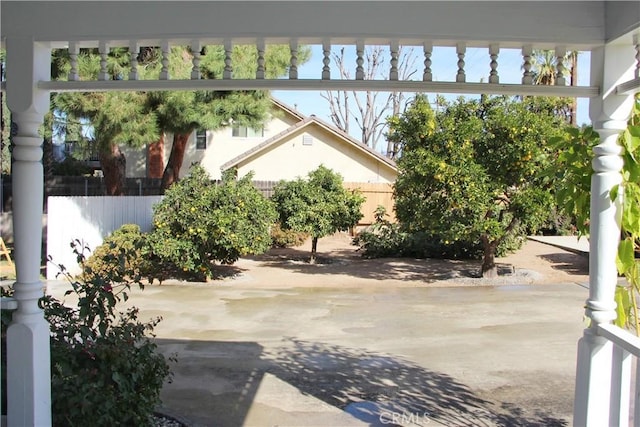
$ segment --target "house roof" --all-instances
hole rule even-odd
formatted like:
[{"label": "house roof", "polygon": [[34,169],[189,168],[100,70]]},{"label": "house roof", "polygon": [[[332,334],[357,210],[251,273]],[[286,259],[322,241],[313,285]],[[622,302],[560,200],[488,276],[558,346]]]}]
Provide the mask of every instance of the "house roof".
[{"label": "house roof", "polygon": [[298,111],[296,108],[292,107],[285,103],[273,97],[271,97],[271,101],[278,107],[284,111],[297,118],[300,120],[302,120],[306,118],[306,116]]},{"label": "house roof", "polygon": [[[349,135],[343,131],[318,118],[314,114],[308,117],[305,117],[300,121],[281,132],[255,146],[220,166],[223,171],[237,166],[242,162],[252,156],[266,150],[270,147],[278,143],[288,136],[301,129],[312,125],[316,125],[335,135],[341,140],[357,149],[366,155],[372,157],[385,164],[392,169],[397,171],[397,167],[395,162],[372,149]],[[291,108],[287,106],[274,99],[275,103],[286,108]],[[301,114],[296,112],[297,116]]]}]

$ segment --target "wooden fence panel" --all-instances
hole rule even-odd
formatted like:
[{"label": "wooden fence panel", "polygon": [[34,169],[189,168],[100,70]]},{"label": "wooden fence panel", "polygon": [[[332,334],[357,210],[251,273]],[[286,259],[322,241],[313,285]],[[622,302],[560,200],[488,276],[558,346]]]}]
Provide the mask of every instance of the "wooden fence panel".
[{"label": "wooden fence panel", "polygon": [[273,191],[275,186],[279,181],[267,181],[255,180],[253,181],[252,182],[253,186],[261,192],[265,198],[269,198],[273,195]]},{"label": "wooden fence panel", "polygon": [[383,206],[389,216],[387,219],[392,222],[395,222],[395,218],[393,192],[393,184],[383,183],[364,183],[344,182],[344,187],[351,190],[355,189],[359,189],[366,198],[362,208],[363,217],[358,225],[362,226],[374,223],[375,219],[375,212],[378,206]]}]

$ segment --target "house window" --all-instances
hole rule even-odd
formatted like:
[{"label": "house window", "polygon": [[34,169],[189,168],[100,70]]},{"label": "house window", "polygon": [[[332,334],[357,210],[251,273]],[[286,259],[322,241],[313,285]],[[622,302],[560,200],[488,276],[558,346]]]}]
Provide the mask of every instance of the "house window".
[{"label": "house window", "polygon": [[207,142],[206,131],[201,129],[196,131],[196,149],[199,150],[206,150],[207,146]]},{"label": "house window", "polygon": [[232,128],[232,137],[264,137],[264,128],[250,128],[246,126],[234,125]]}]

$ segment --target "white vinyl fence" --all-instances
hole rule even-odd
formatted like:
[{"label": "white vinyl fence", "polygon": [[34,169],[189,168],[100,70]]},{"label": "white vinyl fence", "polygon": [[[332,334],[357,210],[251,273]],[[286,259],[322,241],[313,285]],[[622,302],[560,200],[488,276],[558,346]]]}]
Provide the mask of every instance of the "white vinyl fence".
[{"label": "white vinyl fence", "polygon": [[[80,270],[70,244],[76,239],[80,240],[92,250],[103,243],[103,239],[124,224],[138,224],[143,232],[151,231],[152,227],[153,205],[161,200],[163,196],[116,196],[76,197],[58,196],[48,198],[47,254],[52,260],[54,264],[61,264],[73,274],[78,274]],[[47,267],[47,279],[51,280],[56,278],[59,269],[49,263]]]}]

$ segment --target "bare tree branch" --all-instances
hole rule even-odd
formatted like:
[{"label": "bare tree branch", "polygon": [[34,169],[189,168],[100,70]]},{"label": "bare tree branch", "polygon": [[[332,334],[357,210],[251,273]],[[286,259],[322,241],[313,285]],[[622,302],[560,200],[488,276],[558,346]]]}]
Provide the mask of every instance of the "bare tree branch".
[{"label": "bare tree branch", "polygon": [[[375,150],[386,131],[386,116],[399,114],[405,102],[405,95],[400,92],[380,92],[370,91],[362,92],[350,91],[327,91],[321,95],[329,104],[331,119],[335,126],[348,133],[350,128],[349,123],[353,120],[360,131],[362,142]],[[368,46],[364,54],[364,78],[370,80],[384,78],[388,78],[390,67],[389,61],[384,61],[389,49],[385,46]],[[398,75],[401,80],[409,80],[417,72],[416,63],[416,56],[413,48],[405,49],[401,46],[398,51]],[[350,66],[346,62],[345,51],[343,47],[337,52],[332,52],[332,58],[341,79],[351,79]],[[395,155],[395,148],[391,142],[387,147],[387,154],[391,156]],[[352,100],[354,105],[349,105]]]}]

